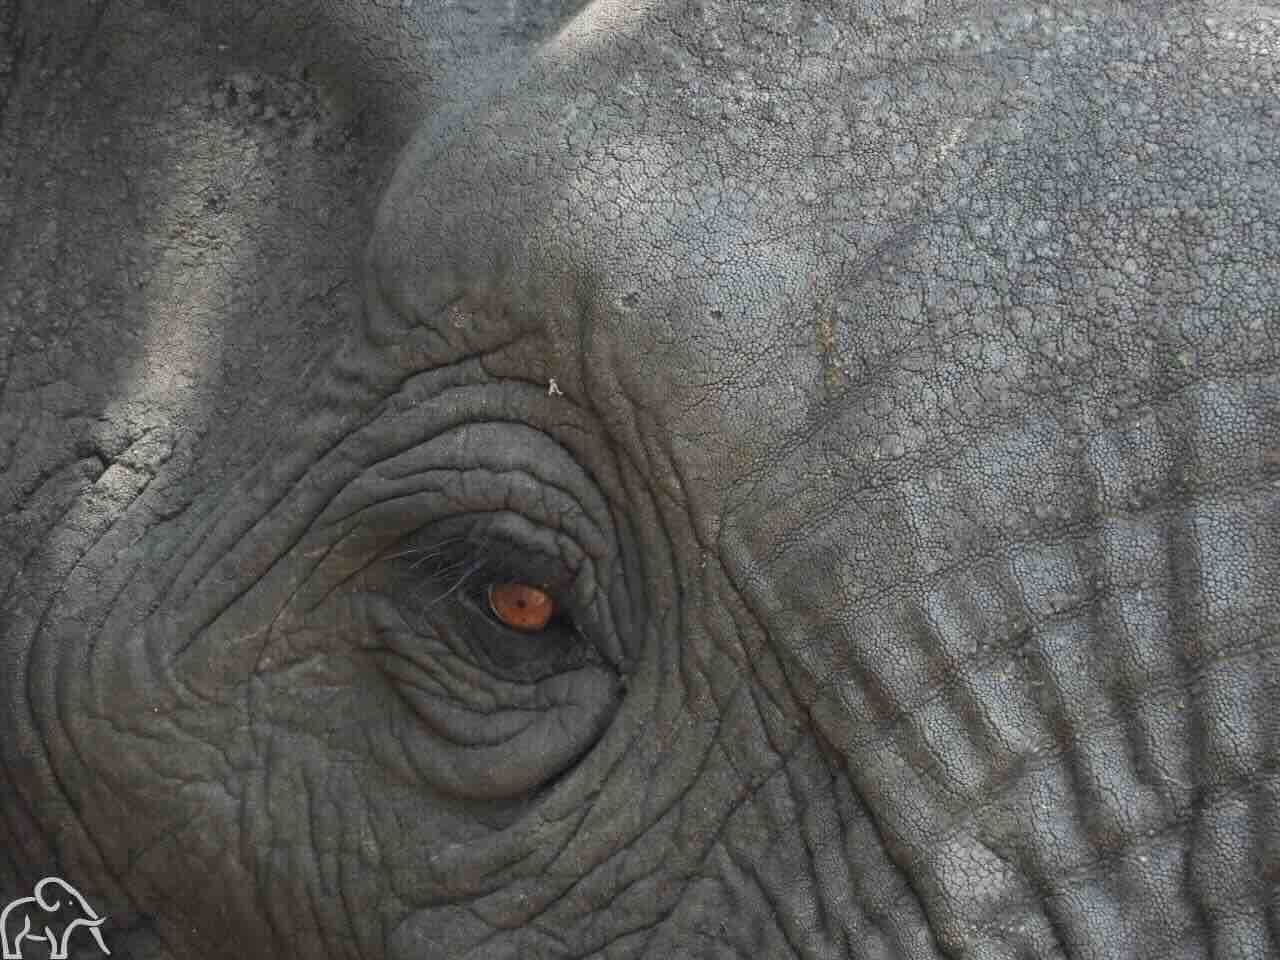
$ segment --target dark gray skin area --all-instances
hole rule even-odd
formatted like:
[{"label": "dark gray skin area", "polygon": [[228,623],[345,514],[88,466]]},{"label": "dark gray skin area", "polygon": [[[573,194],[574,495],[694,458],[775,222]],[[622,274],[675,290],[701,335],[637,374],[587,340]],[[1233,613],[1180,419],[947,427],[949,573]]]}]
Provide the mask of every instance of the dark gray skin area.
[{"label": "dark gray skin area", "polygon": [[[1280,957],[1280,10],[1272,5],[672,3],[429,9],[420,4],[117,2],[6,8],[0,144],[0,584],[0,902],[57,873],[102,912],[114,956],[158,958],[377,957],[1177,958]],[[486,583],[545,583],[565,612],[543,635],[512,633],[485,611]]]}]

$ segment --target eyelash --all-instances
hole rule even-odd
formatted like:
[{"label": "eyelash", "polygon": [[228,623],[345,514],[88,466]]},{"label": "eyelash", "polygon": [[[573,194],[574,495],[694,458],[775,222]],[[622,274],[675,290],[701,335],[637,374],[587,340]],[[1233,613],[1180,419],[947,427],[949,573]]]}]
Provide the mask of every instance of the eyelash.
[{"label": "eyelash", "polygon": [[437,584],[447,584],[439,595],[429,600],[429,607],[461,594],[493,625],[505,630],[513,629],[498,620],[491,609],[487,590],[492,584],[504,582],[527,583],[547,591],[556,603],[557,612],[543,632],[549,632],[555,627],[574,629],[569,613],[570,605],[565,602],[568,582],[550,583],[546,577],[529,576],[529,571],[510,561],[514,546],[488,538],[481,540],[460,536],[438,541],[423,550],[408,550],[392,555],[387,559],[414,558],[408,568]]}]

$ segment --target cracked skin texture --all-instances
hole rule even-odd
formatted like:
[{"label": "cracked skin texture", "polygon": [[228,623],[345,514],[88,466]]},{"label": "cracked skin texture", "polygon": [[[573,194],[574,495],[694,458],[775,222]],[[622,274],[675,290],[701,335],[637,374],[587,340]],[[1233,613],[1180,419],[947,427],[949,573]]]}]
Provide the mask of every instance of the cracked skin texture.
[{"label": "cracked skin texture", "polygon": [[[1199,958],[1279,956],[1280,710],[1280,11],[1271,5],[597,3],[515,21],[431,19],[411,5],[229,4],[221,14],[119,2],[91,22],[50,26],[19,7],[5,104],[5,263],[0,658],[0,899],[56,871],[100,908],[115,955],[160,958],[358,957]],[[539,636],[503,631],[472,588],[513,580],[547,585],[566,618]],[[502,65],[473,75],[448,58],[464,41]]]}]

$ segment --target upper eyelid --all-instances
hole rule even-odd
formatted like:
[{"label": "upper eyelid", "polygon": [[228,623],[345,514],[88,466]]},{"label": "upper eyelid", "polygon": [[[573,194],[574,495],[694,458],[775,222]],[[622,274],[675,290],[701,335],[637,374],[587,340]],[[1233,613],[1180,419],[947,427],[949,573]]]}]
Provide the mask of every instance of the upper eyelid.
[{"label": "upper eyelid", "polygon": [[[581,570],[581,564],[570,565],[563,560],[563,550],[556,553],[537,547],[525,547],[500,537],[476,541],[468,535],[451,537],[425,545],[422,549],[399,549],[383,556],[384,561],[410,560],[409,569],[438,581],[448,581],[445,591],[432,599],[432,604],[443,601],[460,590],[471,596],[477,583],[510,582],[526,583],[549,592],[561,610],[568,610],[573,608],[574,584]],[[557,568],[557,575],[550,578],[532,572],[531,566],[549,564]],[[526,557],[524,563],[512,563],[509,558],[514,555]],[[531,553],[538,559],[529,560]],[[423,555],[412,560],[420,551]]]}]

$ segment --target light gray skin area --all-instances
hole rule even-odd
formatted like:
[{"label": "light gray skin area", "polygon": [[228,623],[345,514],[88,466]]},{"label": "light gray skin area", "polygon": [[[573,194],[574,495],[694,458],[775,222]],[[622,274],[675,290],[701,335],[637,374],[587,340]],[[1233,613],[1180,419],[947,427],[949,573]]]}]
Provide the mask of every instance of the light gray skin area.
[{"label": "light gray skin area", "polygon": [[[594,3],[582,10],[368,3],[115,3],[9,8],[0,166],[0,370],[0,899],[56,872],[110,919],[102,931],[117,958],[1252,958],[1280,956],[1280,9],[1268,4]],[[564,612],[540,635],[511,632],[485,609],[489,582],[545,584]]]}]

